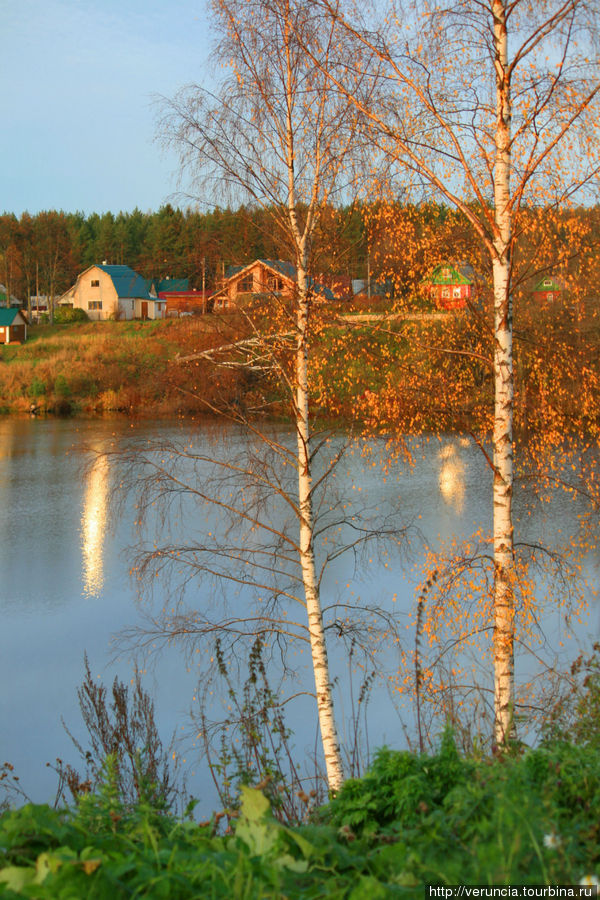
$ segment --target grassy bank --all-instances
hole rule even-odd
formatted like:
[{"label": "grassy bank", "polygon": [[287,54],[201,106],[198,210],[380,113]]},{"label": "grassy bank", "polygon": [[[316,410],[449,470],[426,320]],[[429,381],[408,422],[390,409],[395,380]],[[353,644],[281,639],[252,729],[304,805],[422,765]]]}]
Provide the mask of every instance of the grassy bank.
[{"label": "grassy bank", "polygon": [[117,411],[139,415],[157,414],[162,415],[201,411],[204,407],[199,397],[218,403],[218,399],[245,390],[244,378],[225,372],[215,372],[214,367],[204,364],[182,366],[169,362],[179,356],[189,355],[222,343],[221,323],[210,317],[150,322],[107,322],[33,327],[26,344],[3,346],[0,364],[0,409],[5,413],[23,413],[35,408],[37,413],[90,414]]},{"label": "grassy bank", "polygon": [[[31,328],[31,338],[23,345],[2,346],[0,361],[0,411],[7,413],[47,412],[62,414],[99,414],[114,410],[133,415],[171,415],[206,412],[207,406],[257,409],[276,415],[288,415],[276,374],[263,365],[268,353],[253,370],[216,366],[212,360],[196,358],[182,364],[177,360],[257,334],[242,316],[207,316],[166,321],[82,323]],[[480,434],[490,433],[493,409],[492,336],[468,315],[402,316],[375,316],[367,323],[328,308],[314,311],[314,334],[310,357],[310,383],[314,409],[324,421],[366,424],[371,431],[415,433],[433,430],[473,430]],[[515,333],[515,422],[517,431],[592,431],[598,426],[597,394],[600,387],[600,318],[595,314],[582,318],[570,310],[522,309]],[[255,327],[262,331],[289,335],[275,351],[284,370],[292,365],[289,318],[280,318],[261,301]]]}]

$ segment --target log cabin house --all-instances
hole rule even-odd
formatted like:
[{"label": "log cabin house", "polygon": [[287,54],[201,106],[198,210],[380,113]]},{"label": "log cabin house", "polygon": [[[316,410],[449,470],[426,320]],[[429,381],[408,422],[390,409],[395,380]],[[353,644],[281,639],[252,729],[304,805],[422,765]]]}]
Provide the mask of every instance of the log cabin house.
[{"label": "log cabin house", "polygon": [[[244,266],[230,268],[221,286],[213,293],[211,300],[215,313],[234,309],[242,304],[245,298],[259,295],[284,297],[292,297],[296,287],[296,268],[290,263],[280,260],[258,259]],[[311,280],[310,289],[313,293],[326,300],[336,299],[331,289]]]}]

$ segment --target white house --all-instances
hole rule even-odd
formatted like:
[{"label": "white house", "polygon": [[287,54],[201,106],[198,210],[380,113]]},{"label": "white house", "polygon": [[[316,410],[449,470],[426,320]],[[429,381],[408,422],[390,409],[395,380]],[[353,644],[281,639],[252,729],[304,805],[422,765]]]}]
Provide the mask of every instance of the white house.
[{"label": "white house", "polygon": [[92,320],[123,319],[155,319],[164,317],[166,301],[150,295],[143,278],[127,265],[118,265],[98,264],[90,267],[78,276],[76,283],[58,299],[59,305],[70,306],[84,310]]}]

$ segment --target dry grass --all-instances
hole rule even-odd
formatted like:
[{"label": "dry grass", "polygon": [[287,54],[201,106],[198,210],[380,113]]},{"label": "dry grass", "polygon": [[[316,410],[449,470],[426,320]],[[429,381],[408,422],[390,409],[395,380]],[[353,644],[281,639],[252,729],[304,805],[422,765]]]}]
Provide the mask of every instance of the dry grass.
[{"label": "dry grass", "polygon": [[174,358],[191,354],[223,342],[220,331],[231,329],[231,323],[207,317],[153,322],[110,322],[34,327],[26,344],[2,346],[0,366],[0,408],[5,412],[28,412],[33,405],[41,412],[76,413],[97,413],[118,410],[132,414],[166,414],[203,410],[205,398],[212,402],[232,391],[237,395],[242,386],[228,375],[220,379],[209,365],[184,366],[171,363]]}]

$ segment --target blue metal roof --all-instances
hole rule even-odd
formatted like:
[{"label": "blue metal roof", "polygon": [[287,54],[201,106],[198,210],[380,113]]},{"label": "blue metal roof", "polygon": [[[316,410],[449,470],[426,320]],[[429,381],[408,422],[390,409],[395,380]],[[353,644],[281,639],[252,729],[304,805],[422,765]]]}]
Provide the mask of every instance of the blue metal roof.
[{"label": "blue metal roof", "polygon": [[336,299],[333,291],[328,287],[322,284],[311,281],[310,286],[313,292],[319,295],[328,300],[332,301]]},{"label": "blue metal roof", "polygon": [[149,292],[153,287],[157,294],[157,295],[162,292],[187,292],[189,289],[189,278],[170,278],[168,277],[164,279],[155,279],[153,278],[144,280]]},{"label": "blue metal roof", "polygon": [[154,281],[157,292],[184,292],[189,290],[189,278],[167,278],[159,281]]},{"label": "blue metal roof", "polygon": [[297,272],[296,267],[291,263],[286,261],[280,260],[259,259],[258,261],[267,266],[277,271],[285,277],[293,281],[296,281]]},{"label": "blue metal roof", "polygon": [[[259,262],[277,271],[290,280],[295,282],[297,277],[297,269],[292,263],[281,260],[276,260],[260,259]],[[322,284],[315,282],[313,278],[309,278],[309,288],[315,293],[320,295],[326,299],[331,300],[335,300],[335,295],[331,289]]]},{"label": "blue metal roof", "polygon": [[96,267],[108,274],[111,278],[116,291],[119,298],[140,298],[146,300],[154,300],[149,294],[144,280],[141,276],[128,266],[124,265],[105,265],[103,264]]},{"label": "blue metal roof", "polygon": [[21,310],[16,308],[0,308],[0,327],[5,327],[13,325],[16,317],[21,313]]},{"label": "blue metal roof", "polygon": [[233,275],[237,274],[247,267],[252,264],[246,264],[242,265],[228,265],[225,270],[225,278],[228,279],[232,277]]}]

